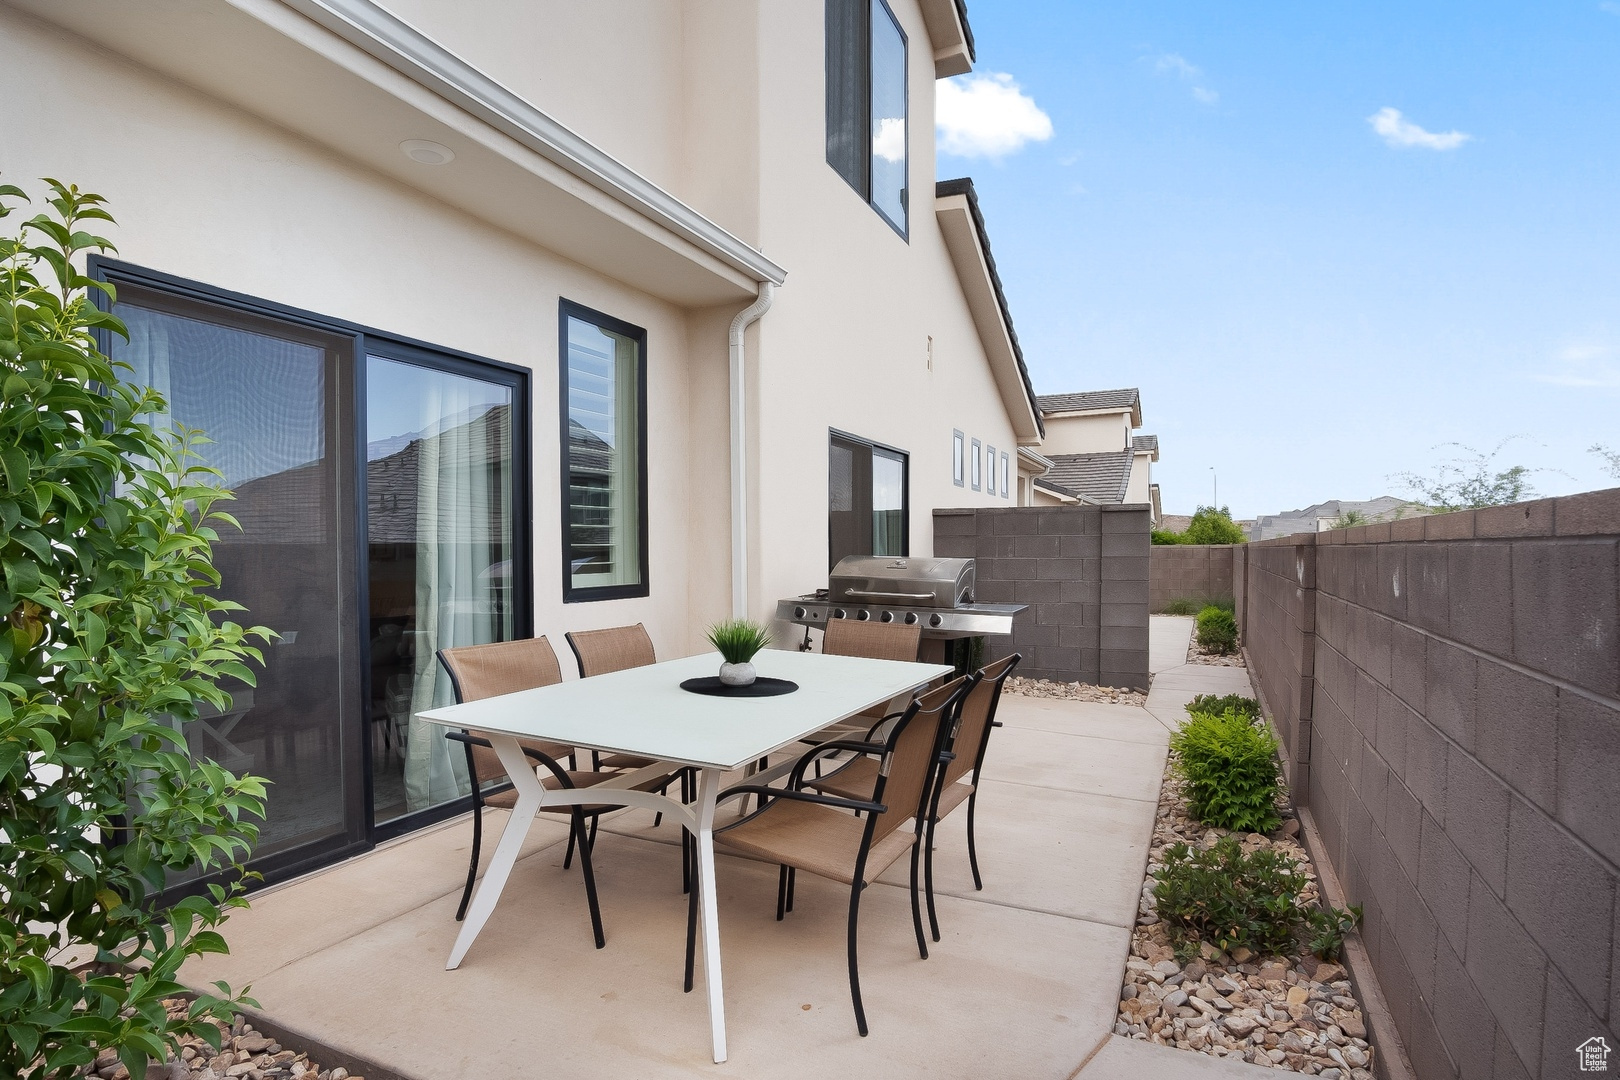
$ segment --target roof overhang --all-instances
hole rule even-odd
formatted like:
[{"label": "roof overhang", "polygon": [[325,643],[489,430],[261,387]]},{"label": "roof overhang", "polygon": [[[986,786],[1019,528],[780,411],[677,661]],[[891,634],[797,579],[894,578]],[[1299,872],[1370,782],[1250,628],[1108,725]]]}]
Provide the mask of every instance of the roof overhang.
[{"label": "roof overhang", "polygon": [[963,74],[971,71],[975,57],[974,42],[962,0],[921,0],[921,9],[932,47],[936,79]]},{"label": "roof overhang", "polygon": [[1141,427],[1143,422],[1139,403],[1131,406],[1118,405],[1090,409],[1068,410],[1043,410],[1043,416],[1050,419],[1061,419],[1073,417],[1088,417],[1126,414],[1130,415],[1132,428]]},{"label": "roof overhang", "polygon": [[[594,270],[682,307],[703,307],[752,299],[762,282],[782,283],[786,272],[757,251],[369,0],[3,0],[136,62],[313,140],[354,161]],[[423,138],[452,148],[456,159],[443,166],[422,165],[404,156],[400,143]]]},{"label": "roof overhang", "polygon": [[1054,464],[1051,460],[1028,447],[1018,447],[1018,460],[1020,472],[1035,476],[1042,476],[1053,468]]},{"label": "roof overhang", "polygon": [[1035,444],[1045,435],[1043,423],[1005,299],[971,181],[963,179],[936,184],[936,216],[1003,403],[1020,444]]}]

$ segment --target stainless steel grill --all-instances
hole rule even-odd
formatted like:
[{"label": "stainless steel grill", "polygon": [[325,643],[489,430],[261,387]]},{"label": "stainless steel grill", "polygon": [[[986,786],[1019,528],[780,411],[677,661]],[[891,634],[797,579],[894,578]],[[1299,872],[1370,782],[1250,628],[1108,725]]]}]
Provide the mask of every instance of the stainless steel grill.
[{"label": "stainless steel grill", "polygon": [[801,625],[823,628],[829,619],[846,618],[920,625],[924,637],[939,640],[1012,634],[1014,616],[1028,606],[1016,604],[983,604],[974,602],[974,562],[970,559],[851,556],[840,561],[830,575],[828,589],[778,601],[777,618]]}]

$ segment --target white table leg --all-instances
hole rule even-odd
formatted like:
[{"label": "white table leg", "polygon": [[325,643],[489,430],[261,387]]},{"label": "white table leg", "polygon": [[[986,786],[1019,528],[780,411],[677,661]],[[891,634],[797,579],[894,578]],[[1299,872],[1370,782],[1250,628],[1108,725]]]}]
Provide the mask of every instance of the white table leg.
[{"label": "white table leg", "polygon": [[542,802],[545,790],[537,777],[534,766],[524,754],[516,738],[490,733],[489,739],[508,775],[518,796],[491,861],[472,899],[461,929],[446,965],[447,971],[457,968],[492,912]]},{"label": "white table leg", "polygon": [[699,871],[698,880],[704,963],[704,979],[707,991],[713,1044],[713,1056],[716,1063],[724,1062],[727,1058],[713,840],[713,822],[722,773],[717,769],[703,769],[700,776],[696,830]]}]

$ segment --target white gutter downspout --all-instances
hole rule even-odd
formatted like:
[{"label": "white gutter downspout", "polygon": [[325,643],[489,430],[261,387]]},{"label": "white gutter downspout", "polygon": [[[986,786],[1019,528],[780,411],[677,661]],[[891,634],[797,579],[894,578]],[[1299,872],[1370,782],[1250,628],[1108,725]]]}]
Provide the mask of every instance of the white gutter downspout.
[{"label": "white gutter downspout", "polygon": [[748,618],[747,503],[747,468],[745,426],[745,354],[744,337],[747,327],[766,313],[771,306],[775,286],[770,281],[760,282],[757,301],[735,315],[730,327],[729,342],[731,509],[732,618]]}]

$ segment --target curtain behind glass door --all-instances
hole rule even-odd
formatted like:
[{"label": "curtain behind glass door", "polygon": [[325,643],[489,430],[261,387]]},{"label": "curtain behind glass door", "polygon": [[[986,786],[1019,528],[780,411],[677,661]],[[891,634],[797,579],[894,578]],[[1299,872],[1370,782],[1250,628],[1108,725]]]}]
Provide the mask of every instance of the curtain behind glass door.
[{"label": "curtain behind glass door", "polygon": [[370,572],[371,738],[374,820],[379,823],[470,794],[464,750],[446,738],[444,728],[417,720],[417,713],[453,702],[452,686],[435,653],[439,649],[511,639],[515,623],[513,542],[512,391],[509,386],[377,356],[367,357],[367,546]]}]

